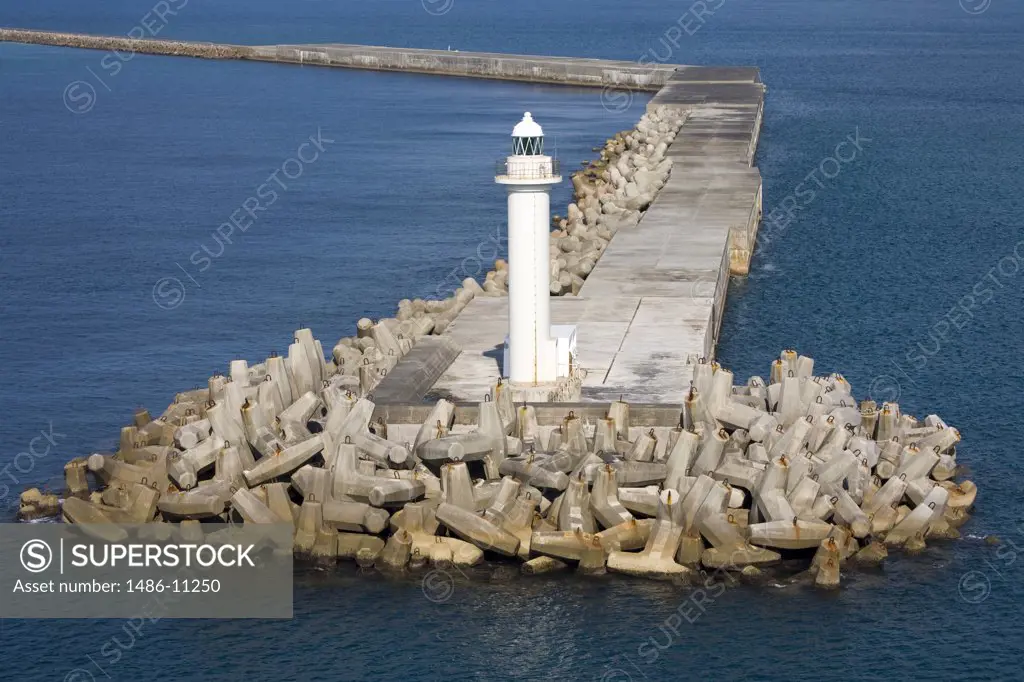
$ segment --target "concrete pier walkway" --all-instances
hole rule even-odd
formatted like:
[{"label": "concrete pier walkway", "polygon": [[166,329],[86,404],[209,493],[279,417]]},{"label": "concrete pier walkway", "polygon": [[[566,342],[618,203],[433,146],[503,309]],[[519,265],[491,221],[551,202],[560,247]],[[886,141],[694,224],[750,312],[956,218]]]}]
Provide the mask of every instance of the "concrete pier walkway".
[{"label": "concrete pier walkway", "polygon": [[[578,362],[587,372],[581,400],[606,401],[622,398],[632,402],[681,404],[689,384],[689,359],[714,356],[730,274],[746,274],[761,214],[761,176],[753,163],[763,112],[764,91],[756,68],[680,67],[648,105],[683,107],[689,114],[667,155],[675,162],[669,179],[636,228],[618,230],[578,295],[551,298],[552,324],[577,324]],[[438,381],[432,393],[462,400],[480,400],[500,375],[501,346],[507,329],[507,298],[476,297],[447,331],[463,351]]]}]

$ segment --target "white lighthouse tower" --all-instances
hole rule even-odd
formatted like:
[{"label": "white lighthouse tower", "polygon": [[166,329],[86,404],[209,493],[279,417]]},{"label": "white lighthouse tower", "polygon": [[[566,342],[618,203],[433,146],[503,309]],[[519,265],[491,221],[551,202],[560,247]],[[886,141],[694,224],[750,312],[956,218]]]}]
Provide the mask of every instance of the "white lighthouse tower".
[{"label": "white lighthouse tower", "polygon": [[561,181],[558,161],[544,154],[542,129],[527,111],[512,132],[512,155],[499,162],[495,182],[506,186],[508,190],[509,318],[509,333],[506,341],[503,374],[515,385],[537,385],[551,383],[570,374],[576,328],[558,328],[553,331],[550,320],[550,276],[549,253],[550,227],[550,189]]}]

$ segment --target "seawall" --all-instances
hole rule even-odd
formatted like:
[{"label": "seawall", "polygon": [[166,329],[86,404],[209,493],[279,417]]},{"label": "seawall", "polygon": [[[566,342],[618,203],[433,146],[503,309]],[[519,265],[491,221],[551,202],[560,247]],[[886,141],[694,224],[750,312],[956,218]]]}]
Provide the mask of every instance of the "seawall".
[{"label": "seawall", "polygon": [[668,80],[677,66],[666,64],[643,65],[633,62],[593,59],[401,48],[344,44],[279,45],[255,46],[183,41],[157,40],[4,28],[0,28],[0,41],[133,53],[213,59],[251,60],[302,65],[404,72],[591,87],[618,87],[641,91],[658,91]]}]

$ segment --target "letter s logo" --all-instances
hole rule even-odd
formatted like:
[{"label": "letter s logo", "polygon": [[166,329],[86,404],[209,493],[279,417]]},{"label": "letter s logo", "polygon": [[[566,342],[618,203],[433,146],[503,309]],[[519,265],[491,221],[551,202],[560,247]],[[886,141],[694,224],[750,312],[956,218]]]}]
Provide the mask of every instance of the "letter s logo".
[{"label": "letter s logo", "polygon": [[32,573],[40,573],[44,571],[51,565],[53,557],[52,551],[47,543],[41,540],[35,539],[26,542],[23,546],[20,553],[20,559],[23,566],[26,570]]}]

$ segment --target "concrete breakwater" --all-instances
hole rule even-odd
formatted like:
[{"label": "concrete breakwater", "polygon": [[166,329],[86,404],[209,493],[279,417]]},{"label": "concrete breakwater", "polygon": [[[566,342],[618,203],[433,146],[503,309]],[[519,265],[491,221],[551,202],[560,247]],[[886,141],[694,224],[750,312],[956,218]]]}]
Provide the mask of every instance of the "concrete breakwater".
[{"label": "concrete breakwater", "polygon": [[[596,60],[335,45],[305,46],[236,46],[0,29],[0,40],[160,54],[281,61],[597,86],[608,88],[628,107],[633,89],[658,90],[637,127],[608,141],[599,160],[573,176],[575,195],[566,217],[554,220],[551,293],[564,295],[551,305],[553,323],[576,326],[580,386],[572,395],[604,402],[620,395],[644,402],[682,402],[686,373],[693,358],[714,356],[728,289],[729,274],[746,275],[752,257],[762,206],[760,173],[753,166],[766,92],[756,68],[634,64]],[[369,358],[378,379],[393,369],[437,395],[472,401],[503,373],[494,356],[507,331],[507,270],[500,260],[482,284],[467,278],[446,301],[402,300],[396,318],[403,323],[415,318],[416,333],[445,336],[432,346],[456,357],[444,368],[423,343],[410,362],[390,363],[398,354],[389,354],[382,363]],[[365,352],[368,341],[343,340],[340,345]],[[444,372],[427,381],[424,366]],[[357,354],[335,347],[351,361]],[[395,394],[411,400],[412,391]]]},{"label": "concrete breakwater", "polygon": [[179,41],[109,36],[4,28],[0,28],[0,42],[10,42],[107,51],[115,51],[130,54],[146,54],[214,59],[249,59],[250,47],[201,42]]},{"label": "concrete breakwater", "polygon": [[[603,229],[620,224],[623,197],[637,193],[632,162],[650,163],[650,157],[626,152],[646,147],[643,130],[622,134],[608,144],[599,166],[573,179],[577,195],[563,226],[559,220],[553,259],[560,262],[552,291],[579,294],[551,299],[552,324],[577,326],[577,364],[583,376],[580,399],[607,402],[622,396],[634,402],[683,404],[693,360],[714,357],[731,275],[743,276],[748,272],[761,216],[761,175],[753,165],[766,93],[755,68],[680,67],[647,106],[654,120],[674,122],[655,147],[665,142],[664,159],[672,170],[636,223],[616,231],[585,278],[577,273],[590,265],[590,257],[574,261],[577,252],[562,250],[575,242],[560,236],[581,228],[604,237]],[[507,332],[507,298],[476,296],[444,331],[462,351],[434,386],[433,395],[475,401],[503,374],[494,354]]]},{"label": "concrete breakwater", "polygon": [[[645,112],[634,129],[617,134],[606,142],[597,160],[572,175],[574,202],[569,205],[566,218],[555,216],[550,245],[551,295],[577,294],[617,231],[634,228],[669,177],[673,162],[665,154],[685,120],[685,114],[667,107]],[[508,298],[508,265],[501,260],[487,273],[482,284],[471,278],[464,279],[453,295],[441,300],[404,299],[399,302],[396,316],[374,322],[366,318],[357,323],[357,336],[341,338],[331,351],[334,360],[346,376],[345,389],[364,396],[370,394],[389,373],[407,371],[410,361],[420,383],[419,397],[426,394],[440,374],[457,359],[463,349],[444,333],[476,298]],[[428,356],[437,365],[429,376],[422,375],[420,354]],[[391,384],[409,385],[409,378],[392,376]],[[414,400],[418,391],[405,391],[401,395]],[[403,361],[418,342],[420,347],[403,365]],[[424,341],[423,336],[446,336]]]},{"label": "concrete breakwater", "polygon": [[338,44],[283,45],[255,46],[66,33],[6,28],[0,28],[0,41],[144,54],[216,59],[251,60],[317,66],[407,72],[592,87],[613,87],[634,90],[656,91],[666,83],[676,67],[668,64],[641,64],[625,61],[453,51]]},{"label": "concrete breakwater", "polygon": [[[771,365],[768,382],[757,376],[740,385],[718,363],[693,364],[682,410],[613,402],[575,414],[570,405],[515,405],[508,385],[499,383],[475,406],[472,423],[458,413],[465,409],[444,400],[414,410],[394,405],[395,417],[417,413],[421,421],[391,418],[389,409],[349,391],[336,363],[300,349],[319,347],[307,329],[298,332],[287,359],[271,358],[263,367],[232,363],[229,376],[212,376],[205,389],[180,394],[161,416],[140,413],[124,428],[118,452],[71,460],[66,467],[66,498],[59,512],[70,523],[186,523],[201,533],[204,520],[293,525],[296,554],[328,567],[352,559],[363,567],[400,572],[432,566],[474,566],[487,558],[521,560],[524,573],[575,568],[580,574],[613,571],[648,578],[688,581],[700,568],[741,572],[752,579],[783,559],[803,559],[805,570],[797,576],[823,587],[837,587],[841,571],[882,561],[890,548],[917,553],[928,541],[956,537],[977,496],[974,483],[955,481],[959,433],[938,416],[920,419],[902,413],[897,403],[858,402],[841,374],[815,375],[813,359],[786,350]],[[23,517],[59,513],[34,489],[23,494]]]}]

